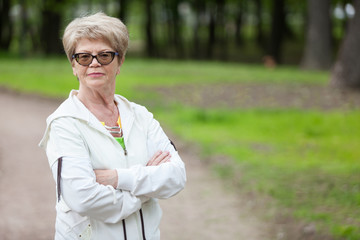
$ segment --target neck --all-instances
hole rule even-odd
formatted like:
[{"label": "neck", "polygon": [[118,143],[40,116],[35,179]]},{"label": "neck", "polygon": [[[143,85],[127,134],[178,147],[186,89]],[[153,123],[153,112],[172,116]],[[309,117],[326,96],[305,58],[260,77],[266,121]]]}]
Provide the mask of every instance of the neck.
[{"label": "neck", "polygon": [[107,125],[111,126],[116,124],[119,115],[117,107],[115,103],[114,96],[114,91],[96,91],[89,89],[85,89],[80,87],[79,91],[77,95],[78,99],[97,117],[99,121],[103,122]]}]

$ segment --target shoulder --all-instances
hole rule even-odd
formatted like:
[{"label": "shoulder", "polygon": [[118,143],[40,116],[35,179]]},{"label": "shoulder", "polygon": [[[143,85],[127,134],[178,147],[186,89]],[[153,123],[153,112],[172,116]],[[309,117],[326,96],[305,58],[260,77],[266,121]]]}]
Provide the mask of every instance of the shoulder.
[{"label": "shoulder", "polygon": [[71,131],[75,132],[76,128],[75,123],[79,119],[86,119],[87,115],[84,111],[79,108],[79,106],[74,103],[74,100],[71,96],[63,102],[46,120],[46,127],[45,132],[41,141],[40,142],[40,146],[45,146],[48,139],[50,131],[54,129],[61,130],[65,132],[71,132]]},{"label": "shoulder", "polygon": [[89,121],[89,110],[79,101],[75,95],[75,91],[73,89],[70,94],[68,98],[64,101],[61,104],[47,119],[47,126],[51,125],[54,120],[61,119],[77,119],[87,121]]},{"label": "shoulder", "polygon": [[87,114],[82,113],[84,112],[79,105],[74,102],[74,99],[70,98],[68,98],[48,117],[47,121],[51,121],[56,119],[60,117],[67,117],[84,118]]},{"label": "shoulder", "polygon": [[77,132],[75,131],[77,127],[76,125],[79,120],[75,118],[67,116],[62,116],[55,119],[51,122],[51,129],[61,129],[68,132]]}]

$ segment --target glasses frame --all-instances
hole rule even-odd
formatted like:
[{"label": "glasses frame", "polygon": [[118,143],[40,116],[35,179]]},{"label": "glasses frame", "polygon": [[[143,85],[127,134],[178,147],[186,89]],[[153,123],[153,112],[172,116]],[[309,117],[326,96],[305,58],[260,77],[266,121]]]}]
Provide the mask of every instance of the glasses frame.
[{"label": "glasses frame", "polygon": [[[81,65],[82,66],[88,66],[92,63],[94,58],[96,59],[98,63],[102,65],[107,65],[114,61],[115,56],[119,56],[119,54],[118,52],[110,51],[103,51],[105,52],[101,52],[95,55],[93,55],[89,53],[76,53],[72,55],[72,59],[75,59],[77,63]],[[100,62],[98,58],[98,54],[109,53],[110,53],[112,57],[112,58],[110,62],[105,64]],[[81,54],[86,54],[91,56],[92,58],[89,64],[81,64],[79,61],[79,57],[77,57]]]}]

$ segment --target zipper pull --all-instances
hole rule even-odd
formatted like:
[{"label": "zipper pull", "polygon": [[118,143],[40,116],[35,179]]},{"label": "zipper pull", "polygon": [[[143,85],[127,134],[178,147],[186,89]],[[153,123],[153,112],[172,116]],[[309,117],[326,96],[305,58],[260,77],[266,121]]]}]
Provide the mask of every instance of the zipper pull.
[{"label": "zipper pull", "polygon": [[124,151],[125,157],[127,154],[127,150],[125,145],[124,138],[123,137],[120,137],[116,138],[116,139],[123,149]]}]

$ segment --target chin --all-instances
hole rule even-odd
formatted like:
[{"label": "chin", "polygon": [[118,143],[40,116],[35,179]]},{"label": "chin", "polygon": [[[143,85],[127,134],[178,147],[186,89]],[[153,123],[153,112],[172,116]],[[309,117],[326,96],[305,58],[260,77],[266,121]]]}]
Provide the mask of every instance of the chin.
[{"label": "chin", "polygon": [[89,80],[85,82],[85,85],[90,88],[97,88],[105,86],[109,84],[109,83],[103,80],[97,79],[92,79],[94,80]]}]

